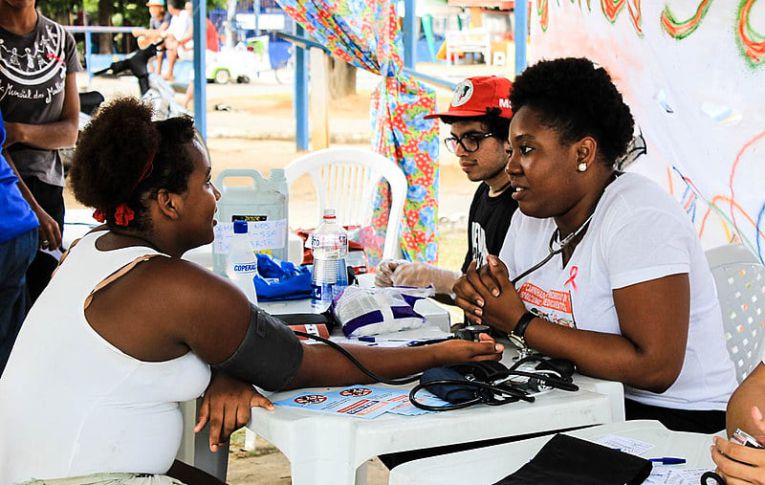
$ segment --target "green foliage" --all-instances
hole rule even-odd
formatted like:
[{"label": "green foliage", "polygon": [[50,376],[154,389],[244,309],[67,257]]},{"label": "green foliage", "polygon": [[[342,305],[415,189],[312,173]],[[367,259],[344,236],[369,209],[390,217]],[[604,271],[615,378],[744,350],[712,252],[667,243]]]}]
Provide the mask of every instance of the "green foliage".
[{"label": "green foliage", "polygon": [[[93,25],[97,23],[99,6],[102,3],[106,4],[107,0],[40,0],[36,4],[43,14],[65,25],[72,25],[84,9],[89,19],[89,24]],[[135,1],[131,0],[112,0],[112,13],[111,24],[115,26],[132,25],[140,26],[148,24],[149,14],[148,7],[145,6],[146,0]],[[208,10],[226,7],[226,0],[206,0]]]}]

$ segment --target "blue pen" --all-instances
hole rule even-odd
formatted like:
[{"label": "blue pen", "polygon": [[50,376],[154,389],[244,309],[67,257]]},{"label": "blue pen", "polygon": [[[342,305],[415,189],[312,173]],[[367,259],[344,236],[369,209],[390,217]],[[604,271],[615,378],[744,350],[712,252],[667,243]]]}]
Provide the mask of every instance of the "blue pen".
[{"label": "blue pen", "polygon": [[671,465],[686,464],[686,458],[676,457],[658,457],[656,458],[650,458],[649,461],[660,464],[665,465]]}]

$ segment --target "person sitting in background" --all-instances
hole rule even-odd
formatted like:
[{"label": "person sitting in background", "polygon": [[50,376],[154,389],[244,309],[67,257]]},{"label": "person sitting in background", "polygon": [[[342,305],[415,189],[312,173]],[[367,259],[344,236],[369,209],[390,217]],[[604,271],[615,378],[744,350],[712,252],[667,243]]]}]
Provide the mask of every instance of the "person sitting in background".
[{"label": "person sitting in background", "polygon": [[[34,258],[39,244],[38,232],[39,222],[28,202],[23,195],[31,196],[25,186],[25,192],[20,189],[23,184],[0,151],[0,276],[0,350],[0,377],[2,374],[19,330],[26,314],[26,271]],[[5,130],[1,111],[0,114],[0,148],[5,140]]]},{"label": "person sitting in background", "polygon": [[146,47],[150,44],[156,43],[162,39],[162,33],[168,29],[170,23],[171,17],[170,13],[165,10],[165,0],[151,0],[146,3],[150,13],[149,29],[139,28],[134,28],[132,31],[133,36],[137,39],[138,47],[142,49]]},{"label": "person sitting in background", "polygon": [[489,254],[498,255],[513,213],[519,205],[513,200],[509,177],[505,170],[507,159],[505,148],[512,111],[509,105],[509,97],[513,82],[505,78],[493,76],[479,76],[466,79],[456,86],[452,100],[447,111],[426,116],[426,118],[439,118],[451,127],[451,136],[444,140],[446,147],[459,157],[460,166],[470,182],[479,182],[469,209],[468,224],[468,249],[460,272],[438,267],[425,263],[396,260],[384,260],[378,265],[375,280],[375,286],[407,286],[418,287],[432,285],[442,301],[451,302],[452,286],[467,269],[471,261],[476,261],[479,266],[484,264]]},{"label": "person sitting in background", "polygon": [[[177,60],[189,60],[192,55],[193,36],[192,25],[192,20],[190,9],[185,7],[191,3],[184,0],[171,0],[168,4],[168,10],[171,15],[171,19],[168,28],[161,34],[165,41],[164,46],[167,56],[168,63],[167,72],[162,76],[167,80],[174,80],[174,67]],[[158,74],[161,74],[161,63],[160,61]]]},{"label": "person sitting in background", "polygon": [[[765,363],[760,362],[751,374],[740,384],[731,397],[727,407],[726,425],[728,436],[732,436],[737,429],[741,429],[758,441],[760,445],[765,446],[765,419],[762,411],[765,407]],[[752,448],[728,441],[719,437],[715,437],[711,452],[712,458],[717,466],[717,473],[727,480],[729,484],[742,483],[765,484],[765,450]]]},{"label": "person sitting in background", "polygon": [[[9,439],[0,439],[0,483],[13,484],[37,478],[54,479],[103,473],[98,479],[115,479],[114,483],[130,483],[140,474],[194,477],[198,472],[173,460],[180,444],[182,428],[178,403],[204,394],[197,430],[210,420],[210,446],[213,451],[250,418],[250,406],[272,406],[251,384],[270,390],[370,382],[369,378],[338,352],[325,345],[302,345],[286,325],[254,306],[233,283],[181,258],[187,250],[212,242],[218,191],[211,182],[211,166],[205,147],[195,136],[192,118],[183,116],[153,123],[151,108],[132,98],[122,98],[104,106],[85,129],[76,150],[70,178],[76,198],[85,205],[97,208],[95,218],[105,222],[74,244],[50,284],[26,318],[0,382],[0,428]],[[345,347],[377,375],[389,377],[408,375],[433,366],[469,361],[499,360],[503,348],[488,337],[479,342],[453,340],[430,346],[406,348]],[[95,483],[86,477],[74,483]],[[164,476],[159,483],[177,483]]]},{"label": "person sitting in background", "polygon": [[722,320],[714,280],[692,223],[678,203],[658,185],[637,174],[616,172],[614,162],[624,154],[633,133],[633,117],[606,71],[586,59],[565,58],[539,62],[516,78],[510,98],[514,115],[510,126],[508,172],[519,211],[514,215],[499,257],[480,268],[473,264],[455,286],[456,301],[472,322],[487,324],[543,354],[572,361],[583,375],[625,383],[626,419],[656,419],[672,430],[715,432],[725,427],[725,406],[736,384],[734,368],[726,348]]},{"label": "person sitting in background", "polygon": [[[207,63],[215,62],[217,54],[220,50],[219,35],[214,25],[210,19],[206,17],[206,52],[205,54]],[[186,91],[183,104],[185,109],[190,109],[194,96],[194,88],[193,77],[189,82]],[[192,28],[192,37],[193,35],[193,26]]]},{"label": "person sitting in background", "polygon": [[[165,0],[151,0],[146,3],[150,13],[149,29],[139,28],[132,29],[132,34],[136,39],[139,48],[143,49],[150,45],[158,42],[163,39],[163,34],[168,28],[170,23],[171,17],[170,13],[165,10]],[[164,51],[157,51],[157,73],[161,74],[162,55],[164,57]]]}]

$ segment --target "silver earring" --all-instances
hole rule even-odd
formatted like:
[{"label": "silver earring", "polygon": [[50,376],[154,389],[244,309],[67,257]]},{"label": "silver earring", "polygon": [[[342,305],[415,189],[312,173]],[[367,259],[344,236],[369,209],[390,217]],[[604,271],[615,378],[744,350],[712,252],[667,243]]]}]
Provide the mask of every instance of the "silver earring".
[{"label": "silver earring", "polygon": [[578,164],[577,170],[580,172],[585,172],[587,169],[587,164],[584,162],[582,162]]}]

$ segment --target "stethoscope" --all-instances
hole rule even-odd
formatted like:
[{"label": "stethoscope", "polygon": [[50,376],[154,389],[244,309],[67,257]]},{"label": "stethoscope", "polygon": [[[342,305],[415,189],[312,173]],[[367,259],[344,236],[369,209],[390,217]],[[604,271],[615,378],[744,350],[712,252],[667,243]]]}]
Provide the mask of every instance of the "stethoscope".
[{"label": "stethoscope", "polygon": [[[594,215],[594,210],[593,213],[574,231],[559,241],[560,230],[556,228],[551,237],[548,245],[549,253],[546,257],[510,281],[514,286],[518,281],[541,268],[555,256],[561,253],[588,225],[591,221]],[[556,250],[553,245],[558,245]]]}]

